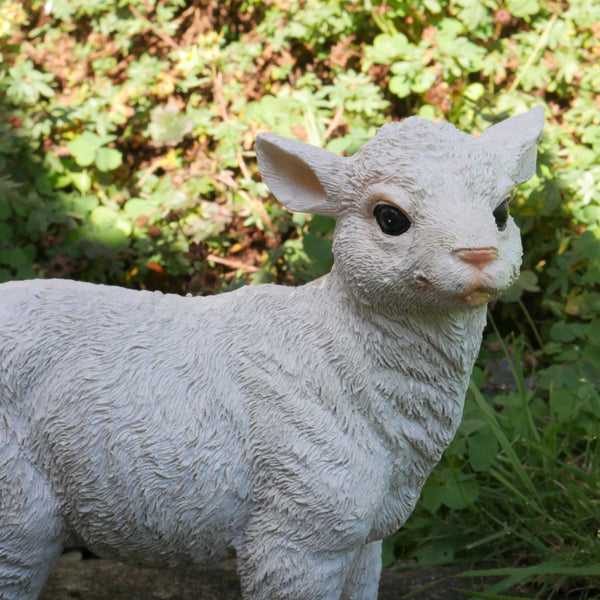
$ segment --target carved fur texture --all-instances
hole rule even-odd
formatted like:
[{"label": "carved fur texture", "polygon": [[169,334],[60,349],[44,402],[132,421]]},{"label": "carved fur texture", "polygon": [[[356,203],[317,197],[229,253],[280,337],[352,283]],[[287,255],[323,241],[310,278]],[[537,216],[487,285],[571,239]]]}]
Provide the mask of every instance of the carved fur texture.
[{"label": "carved fur texture", "polygon": [[544,117],[540,108],[493,126],[476,139],[450,126],[413,118],[383,127],[352,159],[269,133],[258,136],[257,154],[265,182],[287,208],[337,216],[334,238],[335,269],[328,275],[304,287],[255,286],[208,298],[183,297],[60,280],[13,282],[0,285],[0,600],[36,599],[63,547],[82,544],[98,555],[148,566],[211,562],[235,553],[245,600],[374,600],[377,596],[382,538],[396,531],[411,514],[425,480],[456,432],[471,371],[481,343],[487,301],[500,295],[518,275],[521,257],[519,231],[502,204],[515,186],[532,176]]}]

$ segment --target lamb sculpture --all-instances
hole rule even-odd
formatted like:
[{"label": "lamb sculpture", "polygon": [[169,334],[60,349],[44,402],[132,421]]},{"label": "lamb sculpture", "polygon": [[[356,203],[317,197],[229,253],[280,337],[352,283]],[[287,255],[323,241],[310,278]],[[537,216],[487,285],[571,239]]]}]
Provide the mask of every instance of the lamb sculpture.
[{"label": "lamb sculpture", "polygon": [[522,252],[518,229],[507,211],[513,188],[533,176],[544,114],[540,107],[494,125],[476,139],[447,124],[412,118],[385,126],[350,159],[266,132],[257,138],[256,149],[261,172],[272,193],[290,210],[337,216],[333,247],[336,265],[329,274],[303,287],[250,286],[218,296],[195,298],[61,280],[11,282],[0,285],[0,599],[35,599],[65,545],[83,545],[98,555],[143,566],[171,566],[212,562],[235,554],[245,600],[374,600],[377,596],[382,538],[396,531],[412,512],[424,482],[457,430],[471,370],[480,346],[488,301],[499,296],[518,276]]}]

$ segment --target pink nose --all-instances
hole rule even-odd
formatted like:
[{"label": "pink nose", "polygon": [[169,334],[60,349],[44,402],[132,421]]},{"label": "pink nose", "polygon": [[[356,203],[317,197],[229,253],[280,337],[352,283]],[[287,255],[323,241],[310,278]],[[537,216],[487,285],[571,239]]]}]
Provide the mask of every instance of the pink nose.
[{"label": "pink nose", "polygon": [[461,260],[480,269],[490,262],[494,260],[498,257],[498,249],[494,247],[485,247],[481,248],[461,248],[454,250],[454,253],[458,255]]}]

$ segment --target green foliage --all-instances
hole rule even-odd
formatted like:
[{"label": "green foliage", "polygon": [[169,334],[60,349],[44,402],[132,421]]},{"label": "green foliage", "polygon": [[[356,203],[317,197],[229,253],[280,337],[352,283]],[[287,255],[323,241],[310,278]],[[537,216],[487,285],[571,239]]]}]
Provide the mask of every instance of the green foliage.
[{"label": "green foliage", "polygon": [[[332,223],[325,229],[296,221],[268,199],[265,187],[259,183],[252,151],[253,140],[259,129],[272,129],[341,151],[355,151],[385,120],[389,102],[354,57],[351,66],[343,46],[338,65],[329,65],[329,49],[353,33],[358,15],[346,10],[348,3],[322,2],[295,3],[285,8],[254,3],[207,6],[179,1],[86,3],[64,0],[27,2],[27,11],[19,3],[3,0],[0,4],[1,51],[0,162],[5,208],[0,212],[1,228],[0,277],[67,276],[132,286],[209,293],[232,281],[306,281],[331,265],[330,240]],[[202,260],[189,260],[190,245],[202,245]],[[319,57],[309,68],[305,58],[316,51]],[[293,55],[284,49],[291,43],[297,46]],[[360,40],[350,50],[355,57]]]},{"label": "green foliage", "polygon": [[[570,577],[589,590],[597,573],[585,566],[598,561],[594,504],[598,489],[598,392],[600,381],[600,121],[597,114],[600,83],[600,7],[598,3],[478,0],[288,0],[206,0],[0,1],[0,280],[33,277],[64,277],[189,293],[213,293],[251,282],[303,283],[330,270],[332,219],[290,214],[270,198],[254,163],[253,140],[261,129],[299,138],[350,155],[385,122],[411,115],[447,120],[467,131],[478,132],[496,121],[542,103],[548,121],[535,177],[520,189],[511,207],[524,235],[523,272],[518,282],[491,310],[497,329],[488,333],[457,438],[426,485],[420,507],[400,533],[384,545],[388,563],[393,549],[427,563],[486,558],[510,565],[515,558],[531,565],[508,576],[509,583],[537,580],[543,597]],[[516,336],[509,344],[497,332]]]},{"label": "green foliage", "polygon": [[[595,505],[600,484],[597,474],[600,467],[600,396],[598,389],[600,366],[597,329],[557,323],[552,327],[552,340],[547,343],[545,351],[561,353],[561,363],[542,368],[532,377],[527,377],[524,366],[534,358],[525,353],[520,339],[509,347],[498,337],[482,351],[482,363],[496,375],[490,379],[481,369],[476,369],[472,379],[461,426],[443,461],[425,485],[422,504],[395,538],[397,549],[412,554],[424,563],[435,564],[464,560],[476,561],[483,555],[489,561],[502,560],[509,554],[529,562],[533,556],[539,564],[523,569],[515,566],[481,571],[482,577],[493,576],[499,580],[488,588],[486,598],[505,598],[501,594],[519,585],[528,584],[526,597],[550,598],[566,585],[582,585],[581,597],[586,598],[585,588],[595,589],[599,581],[597,540],[598,524]],[[568,350],[557,342],[572,342],[582,340]]]},{"label": "green foliage", "polygon": [[8,69],[8,75],[9,81],[5,91],[7,100],[15,104],[34,104],[42,97],[52,97],[54,92],[52,87],[49,84],[53,79],[52,75],[38,71],[30,60],[26,60],[22,63]]}]

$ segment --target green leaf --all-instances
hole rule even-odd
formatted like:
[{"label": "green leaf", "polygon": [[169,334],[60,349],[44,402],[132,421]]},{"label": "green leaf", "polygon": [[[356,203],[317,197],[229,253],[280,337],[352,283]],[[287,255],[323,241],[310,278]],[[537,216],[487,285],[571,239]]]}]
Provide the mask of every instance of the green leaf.
[{"label": "green leaf", "polygon": [[84,170],[79,172],[70,172],[69,177],[74,186],[83,194],[87,192],[91,189],[92,181],[91,177],[87,171]]},{"label": "green leaf", "polygon": [[575,418],[579,412],[578,405],[579,401],[577,395],[568,389],[564,388],[552,389],[550,395],[550,407],[552,415],[556,417],[559,423],[569,421]]},{"label": "green leaf", "polygon": [[27,259],[24,253],[21,249],[17,248],[9,248],[7,249],[0,250],[0,263],[7,266],[11,267],[16,268],[23,264]]},{"label": "green leaf", "polygon": [[[97,153],[104,145],[116,139],[116,136],[110,135],[101,136],[92,132],[85,130],[77,138],[67,143],[67,147],[78,165],[84,167],[92,165],[97,159]],[[115,161],[114,155],[112,158],[103,157],[103,166],[106,166],[106,161]],[[121,154],[119,153],[119,163],[120,165]],[[115,150],[112,152],[119,152]]]},{"label": "green leaf", "polygon": [[122,162],[122,153],[116,149],[105,147],[101,147],[96,151],[95,160],[96,167],[103,172],[107,172],[118,168]]},{"label": "green leaf", "polygon": [[537,14],[540,10],[540,5],[538,0],[507,0],[506,7],[513,16],[521,18]]},{"label": "green leaf", "polygon": [[573,250],[591,260],[600,260],[600,239],[591,231],[584,231],[581,235],[573,244]]},{"label": "green leaf", "polygon": [[89,132],[83,132],[82,134],[73,140],[67,143],[67,147],[78,165],[84,167],[92,165],[94,162],[96,151],[100,144],[95,144],[98,136]]},{"label": "green leaf", "polygon": [[423,0],[423,3],[425,6],[431,13],[436,14],[440,12],[441,12],[442,8],[441,4],[436,0]]},{"label": "green leaf", "polygon": [[454,552],[452,548],[440,543],[430,543],[419,548],[415,553],[418,558],[420,563],[424,565],[436,565],[445,564],[451,561],[454,556]]},{"label": "green leaf", "polygon": [[130,198],[125,204],[124,209],[126,213],[131,219],[135,220],[141,215],[149,213],[155,212],[156,210],[155,206],[149,201],[145,199],[139,198]]},{"label": "green leaf", "polygon": [[54,75],[47,73],[43,73],[37,70],[31,60],[27,60],[22,63],[12,67],[8,70],[9,76],[8,80],[9,84],[6,90],[6,97],[16,105],[31,104],[37,103],[41,95],[50,98],[54,96],[54,90],[48,83],[54,81]]},{"label": "green leaf", "polygon": [[327,239],[314,235],[308,234],[303,237],[303,247],[308,256],[312,259],[318,261],[328,261],[332,259],[331,242]]},{"label": "green leaf", "polygon": [[485,4],[479,0],[457,0],[457,6],[461,7],[457,14],[459,18],[469,29],[474,30],[483,25],[486,25],[492,21],[492,17],[489,10]]},{"label": "green leaf", "polygon": [[522,297],[524,291],[531,292],[539,292],[538,279],[537,275],[533,271],[527,270],[522,270],[518,278],[507,291],[502,294],[501,299],[502,302],[513,302]]},{"label": "green leaf", "polygon": [[443,503],[449,508],[457,510],[463,509],[472,504],[476,501],[479,495],[479,485],[475,478],[470,478],[462,481],[449,481],[444,489],[443,499]]},{"label": "green leaf", "polygon": [[11,212],[10,205],[8,201],[1,199],[0,200],[0,221],[1,221],[9,219],[12,213]]},{"label": "green leaf", "polygon": [[33,261],[36,253],[35,247],[29,245],[23,248],[8,248],[0,250],[0,263],[16,269],[29,264]]},{"label": "green leaf", "polygon": [[395,75],[390,79],[389,86],[390,91],[400,98],[403,98],[409,96],[411,92],[411,83],[405,75]]},{"label": "green leaf", "polygon": [[553,389],[566,388],[572,391],[577,390],[579,383],[579,375],[578,370],[569,364],[563,365],[554,364],[540,372],[539,381],[540,387],[547,389]]},{"label": "green leaf", "polygon": [[464,97],[474,103],[481,99],[485,94],[485,90],[484,86],[480,83],[473,83],[466,88],[463,93]]},{"label": "green leaf", "polygon": [[392,35],[386,34],[381,34],[375,37],[372,47],[368,47],[368,57],[373,61],[380,64],[387,64],[405,56],[411,45],[405,35],[401,33],[396,33]]},{"label": "green leaf", "polygon": [[70,207],[72,211],[80,215],[85,216],[98,206],[99,202],[98,197],[91,195],[78,196],[74,195],[70,200]]},{"label": "green leaf", "polygon": [[127,233],[118,225],[105,227],[96,233],[96,239],[103,244],[113,249],[122,247],[125,243],[127,239]]},{"label": "green leaf", "polygon": [[24,264],[17,268],[16,273],[16,279],[31,279],[36,277],[36,272],[31,264]]},{"label": "green leaf", "polygon": [[423,69],[418,73],[416,74],[411,85],[411,90],[416,93],[421,94],[425,92],[435,83],[436,77],[435,73],[428,69]]},{"label": "green leaf", "polygon": [[484,472],[488,471],[491,465],[495,459],[499,448],[497,440],[494,437],[490,429],[486,431],[480,431],[469,437],[467,442],[469,451],[469,461],[472,467],[475,471]]},{"label": "green leaf", "polygon": [[[177,104],[171,103],[164,106],[159,106],[153,109],[151,116],[151,121],[148,127],[148,131],[155,146],[174,146],[183,141],[184,137],[194,129],[194,121],[189,117],[179,114],[180,110]],[[235,126],[233,122],[223,123],[226,134],[232,134]]]},{"label": "green leaf", "polygon": [[523,270],[521,273],[517,282],[520,287],[524,290],[530,292],[536,292],[540,291],[540,287],[538,285],[538,278],[536,274],[532,271],[528,270]]},{"label": "green leaf", "polygon": [[419,117],[432,121],[435,121],[436,117],[436,112],[435,107],[429,104],[425,104],[420,107],[418,114]]},{"label": "green leaf", "polygon": [[573,323],[557,322],[551,327],[550,334],[551,338],[555,341],[568,343],[573,341],[578,338],[583,338],[586,334],[586,326],[580,323]]},{"label": "green leaf", "polygon": [[422,494],[422,502],[426,509],[433,514],[436,513],[442,504],[444,493],[443,488],[432,480],[428,480],[423,489]]},{"label": "green leaf", "polygon": [[[335,220],[333,217],[318,215],[313,215],[310,221],[309,227],[309,231],[320,234],[331,234],[335,227]],[[329,246],[331,246],[331,242],[328,242]]]},{"label": "green leaf", "polygon": [[388,567],[395,561],[394,548],[394,541],[392,537],[388,537],[383,540],[382,545],[382,567]]},{"label": "green leaf", "polygon": [[99,206],[91,212],[90,217],[91,222],[100,229],[107,229],[113,226],[117,218],[117,213],[113,210],[107,207],[103,206]]},{"label": "green leaf", "polygon": [[13,235],[13,228],[9,225],[5,223],[0,223],[0,241],[5,241],[12,240]]}]

